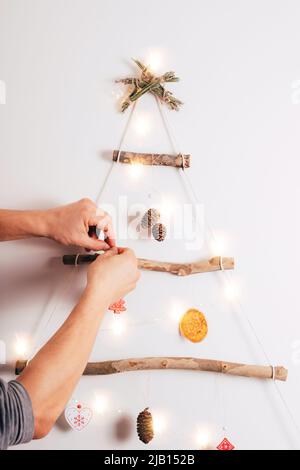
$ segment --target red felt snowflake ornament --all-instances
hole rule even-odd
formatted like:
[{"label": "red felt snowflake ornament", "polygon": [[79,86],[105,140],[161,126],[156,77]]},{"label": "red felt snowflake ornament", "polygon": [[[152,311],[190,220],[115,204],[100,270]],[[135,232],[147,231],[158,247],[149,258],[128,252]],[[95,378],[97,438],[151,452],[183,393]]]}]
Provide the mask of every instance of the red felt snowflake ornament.
[{"label": "red felt snowflake ornament", "polygon": [[223,451],[233,450],[235,448],[233,444],[226,438],[225,437],[217,447],[218,450]]},{"label": "red felt snowflake ornament", "polygon": [[108,309],[114,312],[114,313],[118,313],[118,314],[122,312],[126,311],[125,301],[124,299],[120,299],[120,300],[110,305]]}]

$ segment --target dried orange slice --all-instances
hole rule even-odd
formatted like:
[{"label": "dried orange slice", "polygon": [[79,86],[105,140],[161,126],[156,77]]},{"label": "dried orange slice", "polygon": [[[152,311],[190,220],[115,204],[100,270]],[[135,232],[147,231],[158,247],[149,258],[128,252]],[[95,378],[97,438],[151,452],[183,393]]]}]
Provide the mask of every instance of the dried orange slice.
[{"label": "dried orange slice", "polygon": [[195,309],[190,309],[182,316],[180,323],[180,331],[181,335],[193,342],[199,342],[203,340],[207,334],[208,328],[206,319],[203,313]]}]

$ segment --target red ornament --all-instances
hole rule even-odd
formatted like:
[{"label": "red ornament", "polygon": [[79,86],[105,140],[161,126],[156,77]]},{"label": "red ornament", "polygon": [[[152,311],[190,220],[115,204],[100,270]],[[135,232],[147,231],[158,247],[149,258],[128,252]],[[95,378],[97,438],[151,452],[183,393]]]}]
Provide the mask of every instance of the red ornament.
[{"label": "red ornament", "polygon": [[233,444],[231,444],[229,440],[226,438],[224,438],[220,444],[217,447],[218,450],[223,451],[233,450],[235,448]]},{"label": "red ornament", "polygon": [[120,300],[112,304],[107,308],[115,313],[118,313],[126,311],[126,308],[124,299],[120,299]]},{"label": "red ornament", "polygon": [[79,403],[75,404],[70,403],[65,410],[65,417],[69,425],[76,431],[80,431],[86,427],[89,423],[92,417],[92,410],[88,407]]}]

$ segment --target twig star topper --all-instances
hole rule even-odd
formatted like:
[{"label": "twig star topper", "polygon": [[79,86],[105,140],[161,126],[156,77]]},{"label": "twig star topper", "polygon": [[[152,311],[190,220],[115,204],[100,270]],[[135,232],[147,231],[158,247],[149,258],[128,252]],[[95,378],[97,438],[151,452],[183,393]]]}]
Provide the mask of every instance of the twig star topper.
[{"label": "twig star topper", "polygon": [[116,80],[116,83],[121,83],[133,86],[133,89],[128,97],[122,103],[121,111],[124,112],[129,106],[143,95],[148,92],[152,93],[154,95],[164,103],[172,110],[178,110],[183,103],[178,99],[169,91],[164,88],[164,83],[179,81],[179,78],[174,74],[176,73],[171,71],[159,76],[155,76],[140,60],[133,59],[133,60],[142,72],[140,78],[127,78]]}]

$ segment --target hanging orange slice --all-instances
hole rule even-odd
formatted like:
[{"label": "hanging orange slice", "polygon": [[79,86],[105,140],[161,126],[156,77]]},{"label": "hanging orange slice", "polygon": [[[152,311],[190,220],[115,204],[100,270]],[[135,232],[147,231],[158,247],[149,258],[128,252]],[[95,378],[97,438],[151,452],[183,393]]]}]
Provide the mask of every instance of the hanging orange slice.
[{"label": "hanging orange slice", "polygon": [[199,311],[195,309],[189,309],[183,316],[180,321],[180,331],[181,335],[193,342],[199,342],[203,340],[207,334],[208,330],[207,322],[204,314]]}]

